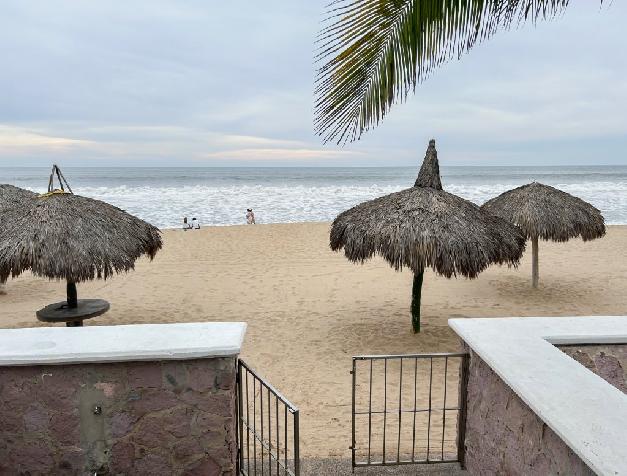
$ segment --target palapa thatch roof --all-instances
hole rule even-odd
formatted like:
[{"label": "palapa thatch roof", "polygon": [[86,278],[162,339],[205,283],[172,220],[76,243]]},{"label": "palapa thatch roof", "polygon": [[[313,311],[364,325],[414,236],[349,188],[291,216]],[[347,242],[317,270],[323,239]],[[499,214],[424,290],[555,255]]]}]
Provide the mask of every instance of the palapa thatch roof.
[{"label": "palapa thatch roof", "polygon": [[0,211],[22,205],[24,204],[26,200],[33,200],[38,196],[33,192],[7,184],[0,184]]},{"label": "palapa thatch roof", "polygon": [[39,196],[18,206],[0,210],[0,282],[6,281],[10,275],[14,277],[29,269],[36,275],[54,279],[64,279],[70,282],[79,282],[96,278],[106,278],[115,273],[133,269],[135,260],[145,253],[152,258],[162,245],[159,229],[107,203],[73,194],[56,192]]},{"label": "palapa thatch roof", "polygon": [[418,274],[427,267],[447,277],[458,275],[474,278],[491,263],[517,265],[525,245],[525,237],[519,229],[504,220],[484,212],[475,204],[442,190],[435,141],[431,140],[424,161],[414,187],[360,204],[340,214],[333,222],[330,237],[330,247],[336,251],[343,248],[347,258],[354,262],[363,262],[376,254],[382,255],[397,271],[405,266]]},{"label": "palapa thatch roof", "polygon": [[604,219],[600,211],[590,204],[581,199],[553,187],[536,182],[507,191],[485,203],[482,208],[487,211],[519,226],[528,238],[538,237],[542,239],[564,242],[579,235],[585,241],[601,237],[606,233]]}]

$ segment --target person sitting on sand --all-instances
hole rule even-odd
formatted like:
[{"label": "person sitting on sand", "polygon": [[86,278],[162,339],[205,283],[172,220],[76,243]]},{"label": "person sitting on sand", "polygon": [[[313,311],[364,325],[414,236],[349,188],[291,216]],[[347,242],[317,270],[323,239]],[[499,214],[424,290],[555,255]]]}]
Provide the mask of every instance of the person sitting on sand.
[{"label": "person sitting on sand", "polygon": [[183,220],[183,228],[185,231],[190,228],[191,228],[191,226],[188,222],[188,221],[187,217],[184,217]]},{"label": "person sitting on sand", "polygon": [[255,223],[255,217],[252,209],[250,207],[248,210],[247,208],[246,218],[247,224],[252,225],[250,224],[254,225]]},{"label": "person sitting on sand", "polygon": [[200,225],[198,220],[194,217],[192,220],[190,228],[196,229],[200,229]]}]

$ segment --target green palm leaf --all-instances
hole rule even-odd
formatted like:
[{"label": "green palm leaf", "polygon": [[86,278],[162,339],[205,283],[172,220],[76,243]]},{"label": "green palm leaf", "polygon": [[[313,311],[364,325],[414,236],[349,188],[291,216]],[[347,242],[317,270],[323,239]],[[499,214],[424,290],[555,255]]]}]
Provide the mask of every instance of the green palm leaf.
[{"label": "green palm leaf", "polygon": [[328,25],[320,33],[317,61],[324,63],[317,72],[314,129],[326,141],[341,143],[358,139],[364,131],[378,124],[394,103],[405,100],[410,92],[436,68],[444,62],[462,55],[479,42],[493,35],[497,30],[509,28],[514,23],[550,18],[561,12],[568,6],[569,0],[335,0],[328,8]]}]

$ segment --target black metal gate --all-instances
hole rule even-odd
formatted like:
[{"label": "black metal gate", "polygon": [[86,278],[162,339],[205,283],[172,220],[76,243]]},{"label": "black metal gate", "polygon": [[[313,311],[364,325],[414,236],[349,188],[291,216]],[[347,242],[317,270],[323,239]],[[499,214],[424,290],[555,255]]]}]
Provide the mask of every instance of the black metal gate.
[{"label": "black metal gate", "polygon": [[256,475],[300,476],[299,443],[299,410],[243,361],[239,359],[237,373],[237,415],[238,429],[237,474],[249,476]]},{"label": "black metal gate", "polygon": [[466,394],[468,367],[468,353],[442,353],[436,354],[386,355],[354,356],[352,364],[352,467],[438,463],[464,463],[464,437],[466,410]]}]

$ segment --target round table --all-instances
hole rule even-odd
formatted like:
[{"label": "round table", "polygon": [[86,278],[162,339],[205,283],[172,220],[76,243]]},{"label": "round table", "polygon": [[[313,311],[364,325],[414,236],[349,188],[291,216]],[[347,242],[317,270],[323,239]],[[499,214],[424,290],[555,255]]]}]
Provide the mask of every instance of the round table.
[{"label": "round table", "polygon": [[110,309],[110,304],[106,301],[102,299],[79,299],[76,307],[70,308],[66,301],[51,304],[35,312],[38,320],[45,322],[58,323],[64,322],[69,327],[75,327],[82,326],[84,320],[102,315]]}]

